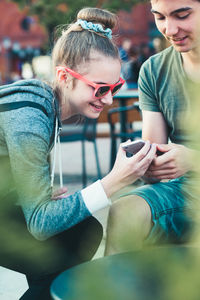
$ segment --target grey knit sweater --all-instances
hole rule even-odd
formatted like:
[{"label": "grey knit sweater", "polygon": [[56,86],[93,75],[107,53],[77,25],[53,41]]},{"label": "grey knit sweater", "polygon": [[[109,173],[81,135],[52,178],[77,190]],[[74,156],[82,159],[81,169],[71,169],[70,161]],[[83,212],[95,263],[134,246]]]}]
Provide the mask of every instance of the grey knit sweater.
[{"label": "grey knit sweater", "polygon": [[0,201],[3,201],[5,195],[11,190],[16,189],[17,193],[16,199],[13,199],[14,205],[21,205],[26,220],[28,229],[37,239],[44,240],[73,226],[87,217],[91,215],[84,203],[81,192],[77,192],[69,197],[58,200],[51,200],[52,192],[50,184],[50,173],[49,169],[48,156],[52,147],[52,138],[54,134],[54,130],[55,116],[58,115],[58,102],[54,97],[51,87],[36,79],[32,80],[24,80],[8,85],[0,87],[0,111],[2,104],[24,101],[36,102],[46,110],[47,115],[40,109],[33,107],[26,106],[18,109],[0,112],[0,157],[2,162],[0,166]]}]

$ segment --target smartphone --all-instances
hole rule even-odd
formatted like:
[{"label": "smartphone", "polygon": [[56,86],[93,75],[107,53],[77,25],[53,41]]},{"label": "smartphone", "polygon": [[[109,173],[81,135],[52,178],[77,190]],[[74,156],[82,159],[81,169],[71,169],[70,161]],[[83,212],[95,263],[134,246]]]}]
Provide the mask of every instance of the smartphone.
[{"label": "smartphone", "polygon": [[[129,154],[133,155],[135,154],[142,149],[142,148],[145,144],[145,141],[141,139],[139,140],[137,140],[129,143],[129,144],[122,146],[123,149]],[[156,156],[159,156],[163,154],[163,152],[162,152],[158,150],[157,150],[156,154],[158,155]]]},{"label": "smartphone", "polygon": [[133,155],[134,154],[135,154],[142,149],[142,148],[145,144],[145,142],[141,139],[139,140],[137,140],[129,143],[129,144],[122,146],[123,149],[128,153]]}]

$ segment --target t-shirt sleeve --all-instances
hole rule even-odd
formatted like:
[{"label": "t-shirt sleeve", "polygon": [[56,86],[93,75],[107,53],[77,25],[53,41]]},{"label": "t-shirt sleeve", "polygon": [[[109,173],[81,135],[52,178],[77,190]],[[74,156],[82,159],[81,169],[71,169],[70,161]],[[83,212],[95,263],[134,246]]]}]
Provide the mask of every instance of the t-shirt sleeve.
[{"label": "t-shirt sleeve", "polygon": [[142,110],[149,111],[160,112],[159,106],[158,105],[156,89],[156,81],[154,69],[152,66],[151,61],[149,58],[142,66],[140,71],[138,83],[139,93],[139,101],[140,109]]}]

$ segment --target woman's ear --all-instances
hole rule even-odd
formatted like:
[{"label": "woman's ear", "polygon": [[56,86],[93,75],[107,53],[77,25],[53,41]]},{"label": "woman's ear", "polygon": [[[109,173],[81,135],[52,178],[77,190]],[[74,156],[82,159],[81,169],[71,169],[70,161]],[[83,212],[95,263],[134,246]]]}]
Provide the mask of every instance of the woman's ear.
[{"label": "woman's ear", "polygon": [[66,81],[67,77],[66,71],[65,70],[61,68],[57,68],[56,73],[56,77],[59,82]]}]

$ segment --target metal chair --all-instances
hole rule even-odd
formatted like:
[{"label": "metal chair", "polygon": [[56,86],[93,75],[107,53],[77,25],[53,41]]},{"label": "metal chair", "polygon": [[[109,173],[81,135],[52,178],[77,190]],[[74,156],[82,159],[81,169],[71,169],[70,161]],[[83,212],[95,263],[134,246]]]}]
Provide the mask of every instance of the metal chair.
[{"label": "metal chair", "polygon": [[[125,141],[128,139],[134,140],[137,138],[141,138],[142,132],[141,130],[134,130],[134,121],[137,121],[142,120],[138,102],[136,102],[129,106],[127,106],[114,108],[109,110],[108,113],[108,121],[110,126],[111,148],[110,164],[110,168],[111,170],[113,166],[116,158],[117,148],[117,139],[120,137],[121,141]],[[119,123],[120,119],[120,117],[126,120],[126,122],[125,131],[120,130],[117,130],[117,123]]]},{"label": "metal chair", "polygon": [[85,148],[85,143],[86,141],[91,142],[93,143],[96,163],[97,173],[98,179],[101,179],[101,172],[98,154],[96,140],[96,119],[94,119],[84,118],[86,119],[82,122],[78,124],[65,124],[68,122],[64,122],[60,136],[60,141],[63,142],[70,142],[81,141],[82,151],[82,181],[83,187],[85,187],[87,183],[86,161]]}]

